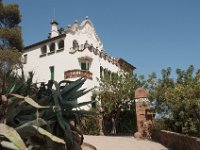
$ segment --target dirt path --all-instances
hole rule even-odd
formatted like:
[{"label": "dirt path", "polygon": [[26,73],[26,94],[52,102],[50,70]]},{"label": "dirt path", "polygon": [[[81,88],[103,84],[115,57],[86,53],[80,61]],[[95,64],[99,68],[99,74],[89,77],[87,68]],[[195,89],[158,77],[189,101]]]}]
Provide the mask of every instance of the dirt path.
[{"label": "dirt path", "polygon": [[136,140],[135,138],[131,137],[126,137],[108,136],[86,136],[85,134],[84,138],[84,142],[90,143],[90,144],[94,145],[97,149],[98,150],[169,150],[160,144],[155,142],[154,142],[146,140]]}]

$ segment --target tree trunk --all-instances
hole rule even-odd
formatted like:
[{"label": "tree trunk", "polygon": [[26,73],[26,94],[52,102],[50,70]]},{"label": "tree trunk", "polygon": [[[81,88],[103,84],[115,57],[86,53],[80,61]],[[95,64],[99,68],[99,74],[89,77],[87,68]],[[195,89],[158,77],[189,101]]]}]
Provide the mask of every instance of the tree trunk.
[{"label": "tree trunk", "polygon": [[6,121],[6,120],[5,116],[7,111],[8,105],[7,97],[5,95],[1,95],[0,93],[0,123],[5,123]]},{"label": "tree trunk", "polygon": [[113,116],[111,120],[112,124],[112,128],[111,133],[112,135],[116,135],[116,125],[114,117]]}]

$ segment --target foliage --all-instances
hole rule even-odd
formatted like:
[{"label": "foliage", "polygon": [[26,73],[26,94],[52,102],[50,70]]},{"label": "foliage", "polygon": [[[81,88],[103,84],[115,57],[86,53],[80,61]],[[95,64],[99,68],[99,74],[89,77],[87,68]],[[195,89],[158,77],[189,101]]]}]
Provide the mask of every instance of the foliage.
[{"label": "foliage", "polygon": [[125,135],[130,134],[128,135],[132,135],[137,131],[136,127],[137,127],[136,121],[137,123],[136,119],[133,109],[131,109],[128,111],[129,110],[121,112],[119,118],[119,123],[117,127],[118,131],[118,134]]},{"label": "foliage", "polygon": [[133,99],[134,97],[134,92],[136,88],[140,85],[139,81],[137,78],[137,76],[129,73],[125,73],[121,72],[119,76],[115,76],[110,80],[101,79],[100,82],[100,91],[99,95],[101,98],[101,104],[105,113],[110,113],[116,109],[117,109],[127,100]]},{"label": "foliage", "polygon": [[0,49],[3,50],[1,49],[15,48],[21,51],[22,49],[22,41],[21,30],[19,26],[19,24],[21,21],[21,17],[18,5],[14,4],[10,4],[6,5],[3,4],[2,0],[0,2]]},{"label": "foliage", "polygon": [[[59,84],[55,81],[51,80],[46,84],[42,83],[38,89],[31,81],[32,77],[31,77],[25,82],[23,82],[19,85],[14,84],[10,90],[7,90],[7,107],[5,115],[5,119],[3,122],[16,130],[19,134],[28,148],[31,149],[56,149],[54,148],[72,150],[78,147],[81,149],[80,146],[83,140],[83,136],[80,130],[79,130],[73,125],[69,123],[73,120],[77,123],[79,122],[79,115],[89,114],[85,113],[79,109],[82,106],[92,103],[93,101],[86,102],[82,103],[77,103],[77,98],[85,94],[91,90],[80,89],[84,83],[86,79],[79,79],[75,81],[61,81]],[[13,141],[9,141],[6,135],[4,133],[0,141],[0,146],[6,146],[1,143],[7,142],[7,145],[15,145]],[[21,95],[15,94],[10,94],[11,92],[16,93],[21,93]]]},{"label": "foliage", "polygon": [[95,116],[91,116],[87,117],[83,117],[81,118],[81,122],[80,126],[82,131],[83,131],[83,134],[88,135],[100,135],[100,130],[99,121],[97,117]]},{"label": "foliage", "polygon": [[164,112],[165,122],[169,128],[174,131],[182,133],[191,134],[200,133],[200,79],[200,73],[199,71],[195,71],[193,66],[189,66],[187,70],[183,70],[179,69],[176,70],[177,76],[176,80],[170,78],[171,70],[169,67],[167,70],[162,70],[162,79],[159,79],[154,86],[154,87],[150,94],[150,98],[152,99],[156,99],[157,101],[157,111],[160,112]]},{"label": "foliage", "polygon": [[[4,124],[0,124],[0,135],[3,135],[4,136],[12,142],[14,147],[19,148],[17,149],[22,149],[24,150],[26,148],[25,144],[18,133],[17,134],[16,130]],[[10,147],[5,147],[8,148]]]},{"label": "foliage", "polygon": [[[14,4],[10,4],[6,5],[3,4],[2,0],[0,0],[0,78],[1,80],[5,74],[3,73],[11,70],[17,65],[19,66],[21,63],[21,59],[20,61],[21,55],[21,53],[23,48],[23,44],[21,30],[19,24],[21,21],[21,17],[18,5]],[[0,80],[0,84],[2,81]]]},{"label": "foliage", "polygon": [[101,105],[104,115],[104,123],[109,119],[113,119],[115,125],[117,126],[119,119],[120,114],[122,109],[125,110],[126,110],[129,108],[127,104],[128,104],[129,100],[133,99],[134,97],[134,92],[136,88],[142,85],[142,82],[140,82],[135,74],[133,74],[125,72],[119,72],[119,75],[112,76],[112,79],[102,79],[98,82],[100,82],[100,92],[98,96],[99,97],[101,101]]}]

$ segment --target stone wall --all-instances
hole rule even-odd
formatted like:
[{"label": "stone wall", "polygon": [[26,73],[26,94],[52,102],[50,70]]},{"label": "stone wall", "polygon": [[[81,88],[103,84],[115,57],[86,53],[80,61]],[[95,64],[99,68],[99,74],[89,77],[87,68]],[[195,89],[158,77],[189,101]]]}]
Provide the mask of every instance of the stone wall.
[{"label": "stone wall", "polygon": [[153,129],[152,132],[152,138],[153,140],[162,144],[167,147],[171,150],[200,150],[200,138],[198,138],[192,137],[177,133],[171,132],[164,130],[159,130]]}]

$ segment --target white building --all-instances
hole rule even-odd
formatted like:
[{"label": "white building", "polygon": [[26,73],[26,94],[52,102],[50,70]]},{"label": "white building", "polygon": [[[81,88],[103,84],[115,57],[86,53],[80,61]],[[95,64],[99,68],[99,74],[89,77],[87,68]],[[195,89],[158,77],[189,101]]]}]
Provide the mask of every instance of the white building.
[{"label": "white building", "polygon": [[[54,79],[55,81],[68,80],[74,80],[81,77],[87,78],[87,80],[83,86],[83,88],[91,88],[98,85],[97,78],[108,76],[112,76],[112,73],[117,73],[121,69],[127,68],[131,73],[136,68],[125,61],[121,58],[115,58],[108,55],[103,48],[103,44],[96,33],[94,27],[88,17],[86,17],[79,26],[77,21],[71,26],[68,25],[67,29],[62,28],[58,29],[58,24],[54,19],[51,23],[51,31],[48,38],[42,41],[35,43],[24,48],[23,57],[24,55],[24,71],[26,75],[33,70],[34,74],[34,82],[46,82],[50,79]],[[91,92],[86,95],[82,97],[79,101],[87,101],[91,100]]]}]

